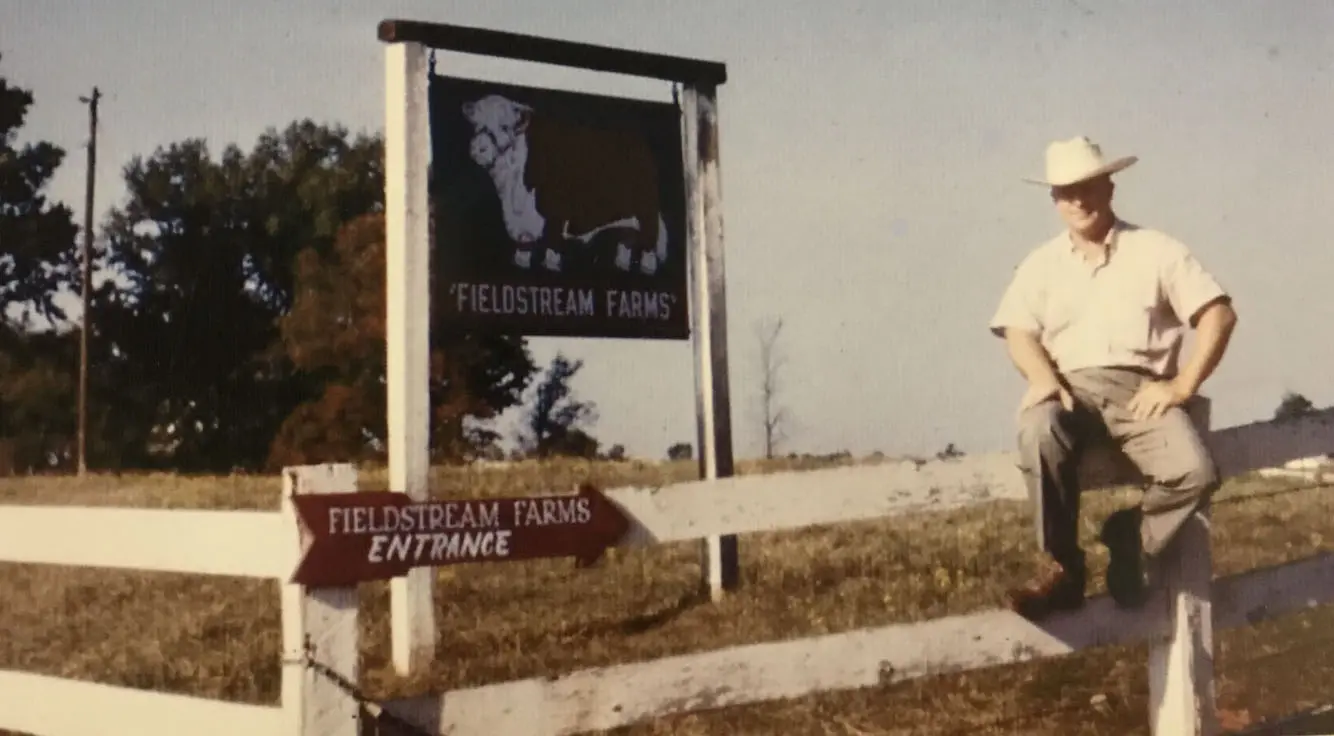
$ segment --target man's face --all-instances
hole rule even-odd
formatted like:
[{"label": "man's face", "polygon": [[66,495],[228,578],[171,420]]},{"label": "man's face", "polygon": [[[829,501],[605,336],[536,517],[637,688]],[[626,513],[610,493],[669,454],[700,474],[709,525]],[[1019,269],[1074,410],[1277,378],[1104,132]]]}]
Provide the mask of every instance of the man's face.
[{"label": "man's face", "polygon": [[1113,187],[1110,176],[1107,175],[1065,186],[1053,187],[1050,192],[1060,217],[1070,229],[1080,233],[1085,233],[1093,229],[1110,215]]}]

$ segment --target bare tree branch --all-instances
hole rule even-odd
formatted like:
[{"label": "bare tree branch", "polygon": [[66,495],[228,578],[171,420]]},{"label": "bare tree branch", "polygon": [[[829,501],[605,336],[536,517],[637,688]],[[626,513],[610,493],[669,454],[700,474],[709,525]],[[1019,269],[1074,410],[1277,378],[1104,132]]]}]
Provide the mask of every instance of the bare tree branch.
[{"label": "bare tree branch", "polygon": [[779,371],[786,365],[786,358],[777,346],[784,324],[782,318],[763,320],[756,328],[759,342],[761,375],[760,390],[760,402],[761,424],[764,435],[765,459],[772,459],[781,443],[787,438],[786,431],[789,415],[787,409],[780,404],[781,386]]}]

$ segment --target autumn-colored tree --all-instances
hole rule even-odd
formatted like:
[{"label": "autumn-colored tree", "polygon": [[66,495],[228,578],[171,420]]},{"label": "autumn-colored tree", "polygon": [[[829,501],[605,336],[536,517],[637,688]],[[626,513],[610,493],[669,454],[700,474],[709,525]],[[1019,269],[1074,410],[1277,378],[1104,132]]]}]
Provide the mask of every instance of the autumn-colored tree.
[{"label": "autumn-colored tree", "polygon": [[[298,407],[283,423],[269,453],[270,466],[383,456],[386,441],[385,326],[385,239],[383,215],[376,213],[361,217],[342,229],[331,251],[324,253],[308,248],[296,258],[294,301],[291,311],[279,323],[286,355],[298,369],[318,378],[324,387],[322,395]],[[488,451],[499,437],[484,424],[519,402],[535,368],[523,338],[506,336],[447,337],[433,329],[430,354],[431,448],[436,462],[472,457]]]},{"label": "autumn-colored tree", "polygon": [[278,333],[278,321],[292,305],[298,252],[328,253],[341,226],[382,206],[381,141],[367,136],[350,137],[345,129],[301,121],[263,134],[250,153],[229,145],[215,158],[202,140],[190,139],[159,148],[150,156],[133,158],[123,171],[129,199],[106,220],[102,265],[120,277],[103,285],[94,298],[93,377],[94,406],[106,408],[112,418],[103,431],[123,465],[213,471],[263,466],[278,428],[298,405],[323,391],[319,381],[293,367]]}]

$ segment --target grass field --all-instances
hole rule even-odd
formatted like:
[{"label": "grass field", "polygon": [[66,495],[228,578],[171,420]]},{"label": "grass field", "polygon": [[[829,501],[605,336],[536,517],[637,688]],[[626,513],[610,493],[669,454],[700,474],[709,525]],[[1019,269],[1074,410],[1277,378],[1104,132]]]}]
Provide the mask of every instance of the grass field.
[{"label": "grass field", "polygon": [[[743,589],[718,605],[700,599],[698,545],[678,544],[615,553],[592,570],[576,570],[570,561],[468,565],[441,571],[437,600],[441,637],[435,664],[424,677],[397,679],[388,661],[387,585],[363,585],[364,685],[374,697],[394,697],[746,643],[792,638],[994,608],[1004,587],[1024,574],[1035,543],[1027,504],[1000,502],[955,512],[741,537]],[[277,585],[273,581],[0,564],[0,667],[252,703],[278,702],[280,633]],[[1129,647],[1100,649],[1063,658],[866,690],[682,716],[617,732],[625,734],[911,734],[925,736],[952,734],[1147,734],[1145,650]],[[1330,700],[1334,690],[1334,609],[1323,608],[1248,629],[1219,632],[1216,666],[1220,707],[1257,719],[1275,717]],[[1295,560],[1331,548],[1334,532],[1329,489],[1244,478],[1225,485],[1215,513],[1214,545],[1217,575]],[[70,504],[202,508],[276,509],[281,485],[276,477],[121,477],[0,479],[0,504]],[[625,463],[522,464],[505,470],[433,470],[433,493],[443,496],[535,493],[589,480],[601,486],[666,483],[694,477],[695,465]],[[1107,557],[1091,539],[1099,522],[1113,507],[1134,501],[1134,492],[1087,493],[1083,530],[1098,590]],[[362,472],[363,488],[384,487],[383,471]],[[786,469],[745,464],[740,473]]]}]

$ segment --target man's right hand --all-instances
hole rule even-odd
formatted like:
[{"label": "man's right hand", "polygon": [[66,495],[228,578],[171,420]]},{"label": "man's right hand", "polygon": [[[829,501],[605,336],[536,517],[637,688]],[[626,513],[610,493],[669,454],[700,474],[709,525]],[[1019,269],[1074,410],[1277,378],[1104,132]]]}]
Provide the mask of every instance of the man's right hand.
[{"label": "man's right hand", "polygon": [[1056,398],[1067,411],[1073,411],[1075,403],[1069,389],[1065,387],[1049,356],[1036,333],[1020,330],[1007,329],[1005,333],[1008,352],[1019,372],[1028,379],[1028,388],[1021,402],[1020,413],[1049,399]]},{"label": "man's right hand", "polygon": [[1066,411],[1074,411],[1074,398],[1067,388],[1057,381],[1043,381],[1030,384],[1021,401],[1020,412],[1025,411],[1049,399],[1057,398]]}]

